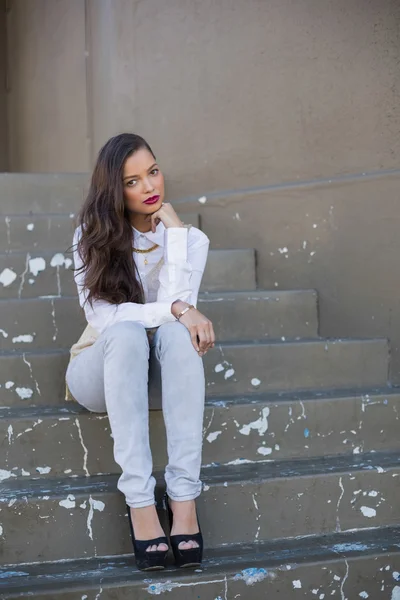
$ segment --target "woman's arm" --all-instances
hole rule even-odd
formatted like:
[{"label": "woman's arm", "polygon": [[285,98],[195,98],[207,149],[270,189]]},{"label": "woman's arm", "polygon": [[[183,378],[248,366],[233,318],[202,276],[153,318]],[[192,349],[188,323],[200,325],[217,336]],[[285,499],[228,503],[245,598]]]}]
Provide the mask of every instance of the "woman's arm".
[{"label": "woman's arm", "polygon": [[[103,300],[94,300],[92,305],[86,301],[87,294],[84,289],[84,273],[75,271],[74,275],[78,290],[80,304],[84,309],[86,318],[89,324],[100,333],[110,326],[118,322],[127,320],[140,322],[144,327],[156,327],[164,323],[176,320],[174,314],[178,314],[179,310],[174,310],[173,303],[177,300],[189,301],[194,304],[197,299],[198,292],[207,256],[209,242],[208,237],[197,229],[198,234],[190,234],[188,243],[188,230],[184,228],[174,228],[165,229],[164,264],[160,273],[160,286],[156,302],[142,304],[127,302],[119,305],[115,305]],[[82,261],[77,250],[77,245],[81,232],[77,228],[74,238],[74,257],[75,269],[81,269]]]},{"label": "woman's arm", "polygon": [[198,294],[207,259],[210,241],[208,237],[196,227],[184,228],[171,228],[165,229],[164,263],[159,275],[160,286],[158,292],[157,301],[161,302],[179,300],[197,306]]}]

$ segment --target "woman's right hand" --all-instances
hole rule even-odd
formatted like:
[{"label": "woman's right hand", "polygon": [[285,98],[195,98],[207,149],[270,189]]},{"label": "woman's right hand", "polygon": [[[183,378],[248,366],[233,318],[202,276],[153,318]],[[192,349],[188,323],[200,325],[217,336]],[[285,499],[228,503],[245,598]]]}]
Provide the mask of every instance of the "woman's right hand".
[{"label": "woman's right hand", "polygon": [[[212,322],[198,310],[195,308],[190,308],[179,320],[188,330],[190,334],[192,343],[195,349],[201,357],[210,349],[215,346],[215,335]],[[187,304],[185,303],[174,303],[173,308],[173,313],[175,317]]]}]

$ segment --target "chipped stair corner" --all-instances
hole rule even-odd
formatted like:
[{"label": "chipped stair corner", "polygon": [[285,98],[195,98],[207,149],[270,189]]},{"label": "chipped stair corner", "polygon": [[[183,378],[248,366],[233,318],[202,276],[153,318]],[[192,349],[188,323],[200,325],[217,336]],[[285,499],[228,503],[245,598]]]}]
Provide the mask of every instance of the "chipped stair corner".
[{"label": "chipped stair corner", "polygon": [[[313,290],[256,290],[255,249],[211,250],[199,299],[201,310],[213,320],[219,343],[204,359],[207,379],[202,473],[203,491],[197,503],[206,545],[203,567],[191,572],[178,572],[170,562],[166,571],[144,579],[134,566],[125,505],[116,485],[120,471],[113,458],[112,438],[107,415],[91,413],[64,399],[64,377],[69,348],[85,326],[77,300],[70,252],[74,220],[87,180],[87,175],[19,175],[14,187],[12,173],[0,178],[0,192],[11,212],[0,219],[0,305],[2,317],[0,333],[0,434],[2,441],[0,516],[0,597],[65,600],[112,600],[161,596],[173,599],[200,598],[206,600],[308,598],[319,600],[400,600],[400,477],[399,438],[400,392],[388,385],[388,342],[383,339],[322,340],[318,335],[317,291]],[[161,411],[150,411],[150,428],[158,502],[163,493],[163,470],[167,460],[165,433]],[[200,227],[198,215],[182,215],[183,220]],[[306,240],[302,246],[312,262],[315,251]],[[289,244],[280,246],[282,260],[293,252]],[[207,196],[197,197],[198,204],[207,205]],[[237,212],[231,224],[242,220]]]}]

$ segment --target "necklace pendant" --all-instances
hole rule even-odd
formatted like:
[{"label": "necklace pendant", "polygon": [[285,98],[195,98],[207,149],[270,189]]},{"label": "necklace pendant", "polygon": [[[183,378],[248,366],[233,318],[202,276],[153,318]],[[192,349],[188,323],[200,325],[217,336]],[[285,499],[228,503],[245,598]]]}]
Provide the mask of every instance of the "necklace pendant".
[{"label": "necklace pendant", "polygon": [[148,262],[147,258],[144,258],[144,264],[147,265],[148,263]]}]

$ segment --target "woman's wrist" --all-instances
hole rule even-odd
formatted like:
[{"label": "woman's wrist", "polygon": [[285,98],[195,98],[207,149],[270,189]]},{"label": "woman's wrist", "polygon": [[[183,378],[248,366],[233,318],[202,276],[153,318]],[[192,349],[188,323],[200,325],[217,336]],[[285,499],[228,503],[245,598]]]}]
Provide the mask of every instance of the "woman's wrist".
[{"label": "woman's wrist", "polygon": [[189,306],[189,303],[179,300],[177,300],[172,303],[171,308],[171,312],[175,318],[187,307]]}]

